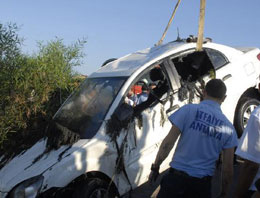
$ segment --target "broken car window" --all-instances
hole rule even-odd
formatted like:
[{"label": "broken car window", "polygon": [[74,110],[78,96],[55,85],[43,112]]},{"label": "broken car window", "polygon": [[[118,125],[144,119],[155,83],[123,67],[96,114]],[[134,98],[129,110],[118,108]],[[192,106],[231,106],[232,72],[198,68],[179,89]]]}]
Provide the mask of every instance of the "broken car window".
[{"label": "broken car window", "polygon": [[180,77],[180,81],[181,85],[178,92],[178,97],[180,101],[188,100],[189,103],[194,102],[196,102],[199,98],[202,99],[202,91],[206,82],[202,79],[214,78],[215,74],[215,70],[211,61],[208,55],[205,50],[203,51],[186,51],[188,52],[177,57],[172,58],[171,60],[175,67]]},{"label": "broken car window", "polygon": [[221,53],[215,50],[207,48],[208,49],[205,49],[215,69],[217,69],[227,64],[228,62],[227,58]]},{"label": "broken car window", "polygon": [[[144,91],[143,95],[141,94],[137,97],[141,99],[136,106],[134,108],[135,115],[136,115],[140,114],[143,110],[154,105],[155,104],[159,102],[164,103],[161,99],[163,95],[169,91],[169,87],[168,82],[164,73],[160,65],[158,65],[154,66],[154,67],[141,77],[139,82],[143,82],[142,88],[143,87],[145,91]],[[141,96],[142,97],[142,101],[141,98]]]},{"label": "broken car window", "polygon": [[54,119],[58,123],[74,132],[79,133],[82,139],[87,139],[91,138],[95,135],[102,123],[109,108],[121,87],[125,81],[127,77],[107,77],[105,78],[88,78],[84,81],[79,90],[74,93],[65,103],[60,109],[55,116]]},{"label": "broken car window", "polygon": [[173,58],[172,61],[176,67],[177,71],[183,81],[195,81],[207,74],[214,68],[207,54],[204,50],[200,52],[195,52],[187,54],[185,54],[181,56]]}]

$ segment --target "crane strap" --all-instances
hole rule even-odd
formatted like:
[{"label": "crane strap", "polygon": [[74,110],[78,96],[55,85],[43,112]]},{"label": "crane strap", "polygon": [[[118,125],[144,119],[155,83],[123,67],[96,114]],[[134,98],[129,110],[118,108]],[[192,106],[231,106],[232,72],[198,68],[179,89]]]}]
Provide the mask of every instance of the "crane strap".
[{"label": "crane strap", "polygon": [[167,25],[161,38],[157,44],[157,45],[161,45],[165,37],[169,27],[170,27],[171,24],[176,12],[179,5],[181,1],[182,0],[178,0],[178,1],[175,6],[174,10],[170,19]]}]

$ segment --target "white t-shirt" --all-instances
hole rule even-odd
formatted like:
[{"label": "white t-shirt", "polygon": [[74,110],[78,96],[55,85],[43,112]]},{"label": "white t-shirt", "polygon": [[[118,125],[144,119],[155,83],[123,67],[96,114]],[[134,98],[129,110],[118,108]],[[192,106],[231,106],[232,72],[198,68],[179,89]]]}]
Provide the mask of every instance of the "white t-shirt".
[{"label": "white t-shirt", "polygon": [[[240,139],[239,144],[236,150],[236,155],[253,162],[260,164],[260,106],[258,106],[252,113],[248,121],[247,127],[245,129],[241,138]],[[256,188],[254,184],[257,179],[260,178],[260,168],[250,188],[250,190],[256,190]]]}]

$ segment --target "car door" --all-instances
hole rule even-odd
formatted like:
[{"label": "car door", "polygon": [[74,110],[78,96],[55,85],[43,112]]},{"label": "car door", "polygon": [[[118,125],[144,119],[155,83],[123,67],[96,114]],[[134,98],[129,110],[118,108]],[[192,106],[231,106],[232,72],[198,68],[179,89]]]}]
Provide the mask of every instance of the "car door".
[{"label": "car door", "polygon": [[[149,72],[151,72],[152,68],[160,66],[160,67],[167,82],[169,90],[154,102],[146,108],[142,110],[140,114],[136,116],[134,120],[131,124],[127,139],[128,144],[126,148],[124,158],[125,158],[126,170],[131,181],[133,186],[139,185],[148,180],[151,165],[154,161],[160,145],[162,141],[168,133],[171,127],[171,124],[168,120],[168,113],[172,112],[177,109],[169,108],[173,107],[174,101],[176,97],[177,85],[175,85],[175,94],[172,88],[174,81],[170,81],[169,76],[168,70],[166,68],[166,63],[165,61],[158,64],[154,64],[145,71],[133,82],[129,88],[129,91],[133,85],[138,82],[147,80],[148,84],[152,81],[149,76]],[[169,160],[165,160],[161,167],[161,171],[162,171],[169,167]],[[159,82],[156,82],[157,86],[159,86]],[[171,154],[168,159],[171,159]]]},{"label": "car door", "polygon": [[[189,50],[185,54],[181,53],[165,59],[164,61],[159,64],[165,75],[168,81],[169,90],[160,100],[162,101],[156,103],[143,111],[142,110],[141,116],[136,118],[135,121],[136,149],[132,149],[129,153],[128,162],[128,171],[135,174],[130,174],[130,177],[134,177],[133,179],[135,184],[140,184],[147,180],[150,170],[151,165],[154,161],[160,145],[162,141],[168,133],[171,127],[171,124],[168,120],[168,116],[185,104],[192,102],[199,103],[201,95],[197,93],[200,88],[198,84],[200,80],[207,81],[211,78],[210,74],[213,69],[205,52],[199,53],[193,51],[195,50]],[[169,167],[169,163],[175,150],[173,148],[168,157],[163,163],[160,168],[161,172]],[[191,71],[191,66],[190,61],[191,59],[193,64],[199,64],[199,71]],[[177,71],[176,66],[172,60],[173,59],[179,61],[179,71]],[[180,96],[180,91],[187,93],[187,97]],[[182,60],[185,56],[188,60]],[[184,85],[181,84],[181,78]],[[193,78],[189,78],[190,74]],[[145,78],[145,75],[140,78]]]}]

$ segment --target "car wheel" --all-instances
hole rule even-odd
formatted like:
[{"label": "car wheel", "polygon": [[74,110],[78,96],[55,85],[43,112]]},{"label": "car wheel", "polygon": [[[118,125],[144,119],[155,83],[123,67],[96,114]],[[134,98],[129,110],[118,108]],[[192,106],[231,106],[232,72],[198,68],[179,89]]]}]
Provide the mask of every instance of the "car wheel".
[{"label": "car wheel", "polygon": [[260,105],[260,100],[255,97],[243,97],[239,102],[235,117],[234,121],[234,125],[237,131],[237,134],[239,138],[242,136],[243,130],[244,130],[246,126],[250,116],[253,110],[259,105]]},{"label": "car wheel", "polygon": [[82,184],[78,189],[76,189],[75,195],[72,197],[77,198],[114,198],[118,197],[115,195],[117,195],[113,190],[112,188],[108,189],[109,188],[109,184],[105,181],[98,178],[94,178],[96,179],[92,179],[85,181]]}]

